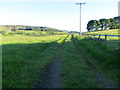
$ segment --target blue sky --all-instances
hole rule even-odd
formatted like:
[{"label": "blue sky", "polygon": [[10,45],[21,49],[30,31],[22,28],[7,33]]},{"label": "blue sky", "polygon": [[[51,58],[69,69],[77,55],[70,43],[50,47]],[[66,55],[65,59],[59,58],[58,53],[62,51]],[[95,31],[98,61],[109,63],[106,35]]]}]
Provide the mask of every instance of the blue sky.
[{"label": "blue sky", "polygon": [[46,0],[0,0],[0,25],[25,25],[40,26],[44,26],[61,29],[62,30],[66,30],[79,31],[79,6],[74,3],[79,2],[86,2],[86,4],[84,5],[82,5],[82,32],[86,31],[86,27],[89,20],[93,20],[94,19],[98,20],[102,18],[112,18],[116,16],[118,16],[118,1],[120,0],[48,0],[50,1]]}]

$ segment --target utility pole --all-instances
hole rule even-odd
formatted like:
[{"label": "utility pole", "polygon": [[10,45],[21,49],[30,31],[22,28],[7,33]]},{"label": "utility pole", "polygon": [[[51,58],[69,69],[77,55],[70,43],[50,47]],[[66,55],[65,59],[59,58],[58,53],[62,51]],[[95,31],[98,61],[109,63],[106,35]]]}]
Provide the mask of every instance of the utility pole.
[{"label": "utility pole", "polygon": [[82,4],[86,4],[86,2],[84,3],[76,3],[76,5],[80,5],[80,35],[81,33],[81,6]]}]

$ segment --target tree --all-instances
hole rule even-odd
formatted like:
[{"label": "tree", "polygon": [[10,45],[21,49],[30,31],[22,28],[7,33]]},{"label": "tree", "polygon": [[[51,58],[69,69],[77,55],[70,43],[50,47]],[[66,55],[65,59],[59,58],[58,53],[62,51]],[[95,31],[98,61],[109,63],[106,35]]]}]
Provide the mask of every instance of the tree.
[{"label": "tree", "polygon": [[109,29],[114,29],[115,27],[114,19],[112,18],[111,19],[110,17],[109,22],[110,20]]},{"label": "tree", "polygon": [[94,29],[93,25],[94,21],[92,20],[88,22],[87,27],[88,31],[93,31],[93,27]]},{"label": "tree", "polygon": [[89,31],[93,31],[100,30],[113,29],[119,29],[120,27],[120,16],[112,18],[109,19],[106,19],[104,18],[97,21],[98,20],[90,20],[87,25],[88,32]]},{"label": "tree", "polygon": [[120,16],[112,18],[114,19],[115,27],[114,29],[118,29],[120,24]]},{"label": "tree", "polygon": [[105,22],[104,26],[104,30],[108,30],[107,29],[109,30],[109,26],[111,23],[110,24],[110,19],[106,19]]},{"label": "tree", "polygon": [[94,20],[94,28],[96,30],[94,31],[99,30],[100,26],[100,21]]},{"label": "tree", "polygon": [[88,31],[94,31],[99,30],[99,28],[100,22],[96,20],[92,20],[88,22],[87,27]]},{"label": "tree", "polygon": [[101,19],[99,20],[100,22],[100,26],[101,30],[105,30],[106,29],[106,25],[107,21],[106,19]]}]

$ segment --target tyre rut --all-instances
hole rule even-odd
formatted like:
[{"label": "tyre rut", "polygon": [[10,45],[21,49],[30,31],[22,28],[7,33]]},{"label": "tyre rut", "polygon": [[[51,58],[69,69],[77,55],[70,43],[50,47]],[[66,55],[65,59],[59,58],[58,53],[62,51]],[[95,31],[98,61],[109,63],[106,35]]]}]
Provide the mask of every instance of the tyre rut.
[{"label": "tyre rut", "polygon": [[68,36],[63,40],[62,45],[58,45],[57,48],[56,54],[54,60],[53,58],[53,62],[52,62],[46,67],[44,72],[41,74],[40,75],[37,81],[33,84],[33,88],[59,88],[61,84],[61,75],[60,77],[62,69],[61,62],[61,51],[62,47],[65,42],[65,40],[66,40]]}]

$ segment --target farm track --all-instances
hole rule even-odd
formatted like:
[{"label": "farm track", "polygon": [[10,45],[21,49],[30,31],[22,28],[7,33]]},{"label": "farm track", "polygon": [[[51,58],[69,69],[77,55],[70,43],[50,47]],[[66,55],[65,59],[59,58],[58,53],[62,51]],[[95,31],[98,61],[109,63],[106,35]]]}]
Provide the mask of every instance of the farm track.
[{"label": "farm track", "polygon": [[[59,88],[62,83],[61,82],[61,74],[62,70],[61,59],[61,51],[62,47],[64,44],[68,36],[63,40],[62,44],[58,44],[57,47],[56,54],[52,62],[47,66],[42,74],[41,73],[37,81],[37,82],[34,83],[33,88]],[[86,64],[88,67],[92,75],[92,77],[96,82],[99,87],[104,88],[116,88],[117,86],[103,74],[101,69],[92,62],[92,58],[88,57],[85,53],[82,47],[78,47],[78,45],[75,39],[74,40],[74,36],[73,35],[71,39],[73,44],[75,45],[76,49],[79,53],[83,61],[84,59],[86,63]],[[61,39],[57,40],[58,41],[64,38],[59,38]]]},{"label": "farm track", "polygon": [[[97,66],[96,66],[92,60],[92,58],[88,57],[85,53],[84,51],[83,53],[82,47],[78,47],[78,45],[76,41],[74,40],[74,36],[72,36],[72,41],[75,46],[77,50],[80,54],[82,59],[85,60],[86,64],[87,65],[89,69],[92,74],[92,78],[95,79],[96,83],[102,88],[117,88],[117,86],[103,74],[101,69]],[[82,50],[82,54],[81,52]]]},{"label": "farm track", "polygon": [[[60,74],[62,70],[61,63],[61,50],[64,43],[68,36],[66,38],[65,37],[62,43],[62,44],[57,46],[56,54],[53,60],[53,62],[52,62],[46,67],[44,72],[40,75],[38,80],[33,86],[33,88],[59,88],[61,84],[61,78]],[[60,40],[63,38],[58,39]]]}]

